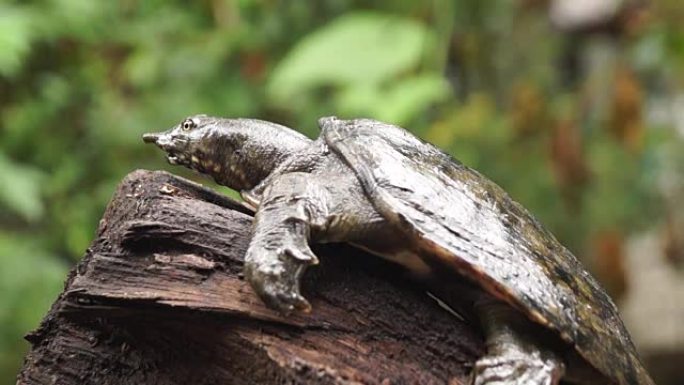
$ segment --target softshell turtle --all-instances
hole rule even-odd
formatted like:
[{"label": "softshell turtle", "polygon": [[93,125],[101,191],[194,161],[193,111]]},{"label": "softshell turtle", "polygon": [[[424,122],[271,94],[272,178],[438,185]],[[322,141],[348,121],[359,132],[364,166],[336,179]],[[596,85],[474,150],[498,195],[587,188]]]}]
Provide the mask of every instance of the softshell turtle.
[{"label": "softshell turtle", "polygon": [[343,120],[333,117],[319,119],[321,134],[316,141],[286,127],[264,121],[248,119],[227,119],[198,115],[187,118],[167,132],[143,135],[144,140],[165,149],[169,163],[184,165],[215,178],[216,182],[239,191],[245,200],[256,209],[252,239],[245,258],[245,276],[259,296],[269,306],[286,314],[296,309],[309,310],[311,305],[300,295],[299,281],[305,269],[319,261],[309,247],[310,242],[346,242],[398,263],[421,276],[448,273],[444,285],[464,281],[479,290],[462,290],[472,303],[486,337],[487,354],[475,363],[472,379],[474,384],[556,384],[561,380],[580,383],[653,384],[638,357],[635,348],[612,300],[578,260],[549,233],[533,216],[492,181],[401,128],[370,119]]}]

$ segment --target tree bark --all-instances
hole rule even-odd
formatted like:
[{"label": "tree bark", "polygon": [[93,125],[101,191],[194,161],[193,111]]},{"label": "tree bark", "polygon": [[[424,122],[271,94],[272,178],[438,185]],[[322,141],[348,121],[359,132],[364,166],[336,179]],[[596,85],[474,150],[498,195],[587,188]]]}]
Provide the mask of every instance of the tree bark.
[{"label": "tree bark", "polygon": [[249,241],[251,213],[240,204],[189,181],[161,172],[135,171],[124,179],[108,206],[94,240],[80,263],[72,270],[62,292],[38,329],[25,337],[33,346],[18,377],[18,384],[444,384],[467,384],[467,375],[474,360],[483,353],[482,337],[473,326],[449,313],[397,267],[342,244],[314,248],[322,263],[305,274],[303,293],[313,304],[313,312],[285,317],[264,307],[241,276],[242,259]]}]

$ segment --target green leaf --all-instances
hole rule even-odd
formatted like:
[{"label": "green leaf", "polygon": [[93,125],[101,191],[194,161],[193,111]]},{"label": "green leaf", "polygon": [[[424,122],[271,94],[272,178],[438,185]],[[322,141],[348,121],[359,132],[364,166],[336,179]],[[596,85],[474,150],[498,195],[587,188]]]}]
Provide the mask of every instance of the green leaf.
[{"label": "green leaf", "polygon": [[450,92],[447,81],[440,75],[436,74],[424,74],[422,75],[413,77],[397,82],[390,87],[382,98],[382,102],[381,107],[378,111],[378,119],[403,124],[408,123],[422,113],[433,104],[446,98]]},{"label": "green leaf", "polygon": [[325,85],[376,84],[416,67],[419,63],[427,45],[433,41],[431,33],[424,25],[411,19],[375,13],[358,12],[346,14],[312,33],[296,44],[275,69],[267,87],[267,94],[275,100],[284,101],[297,94],[317,86]]},{"label": "green leaf", "polygon": [[38,219],[44,215],[44,207],[41,195],[41,183],[45,176],[39,169],[14,162],[2,153],[0,153],[0,205],[5,206],[12,211],[21,216],[25,219],[31,221]]},{"label": "green leaf", "polygon": [[23,9],[3,4],[0,8],[0,75],[7,76],[12,76],[20,69],[24,59],[30,50],[30,45],[32,36],[31,31],[31,14]]},{"label": "green leaf", "polygon": [[437,74],[423,74],[403,79],[399,79],[382,88],[375,84],[363,85],[348,88],[339,94],[337,103],[343,115],[356,116],[366,116],[400,125],[409,123],[434,103],[442,100],[449,95],[449,88],[445,79]]}]

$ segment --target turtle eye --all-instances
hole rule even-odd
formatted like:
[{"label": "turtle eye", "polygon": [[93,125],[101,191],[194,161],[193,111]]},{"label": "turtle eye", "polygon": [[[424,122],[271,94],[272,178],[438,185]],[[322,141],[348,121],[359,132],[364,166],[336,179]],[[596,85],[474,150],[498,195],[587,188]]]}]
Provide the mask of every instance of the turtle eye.
[{"label": "turtle eye", "polygon": [[181,126],[182,130],[187,131],[188,131],[196,127],[196,123],[194,120],[190,119],[185,119],[181,124]]}]

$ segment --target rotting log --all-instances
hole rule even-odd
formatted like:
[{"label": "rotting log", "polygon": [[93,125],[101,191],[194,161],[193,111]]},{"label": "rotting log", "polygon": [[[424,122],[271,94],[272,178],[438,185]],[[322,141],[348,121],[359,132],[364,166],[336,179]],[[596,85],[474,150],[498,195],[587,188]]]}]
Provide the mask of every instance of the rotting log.
[{"label": "rotting log", "polygon": [[32,346],[18,377],[18,384],[436,384],[467,384],[467,374],[475,359],[483,353],[482,337],[472,325],[450,314],[426,294],[426,290],[391,264],[344,245],[315,247],[322,264],[309,269],[303,281],[303,294],[312,302],[313,312],[285,317],[264,307],[241,276],[242,259],[249,240],[251,213],[240,204],[192,182],[164,172],[135,171],[124,179],[118,188],[101,221],[94,241],[67,279],[65,287],[38,329],[26,336]]}]

